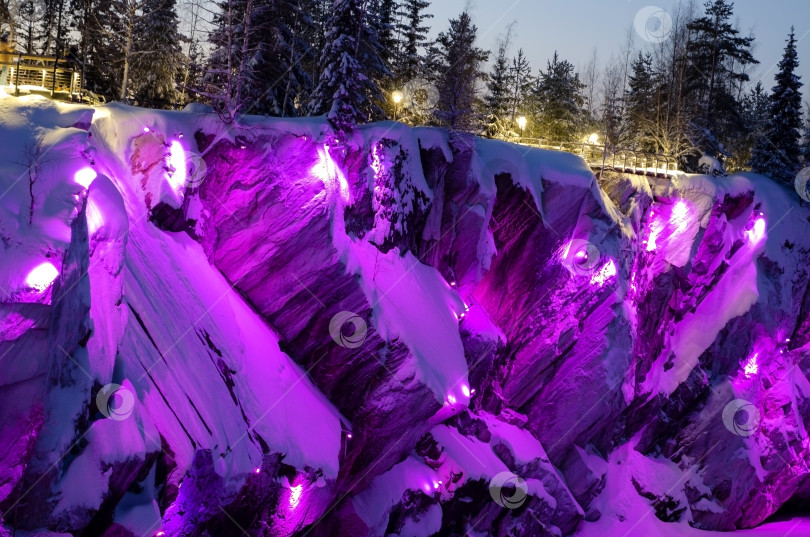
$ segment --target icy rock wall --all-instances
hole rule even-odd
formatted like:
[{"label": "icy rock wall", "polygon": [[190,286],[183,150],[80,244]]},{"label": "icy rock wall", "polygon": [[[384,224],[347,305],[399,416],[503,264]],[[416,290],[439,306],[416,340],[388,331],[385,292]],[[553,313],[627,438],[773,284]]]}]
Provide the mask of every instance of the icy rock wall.
[{"label": "icy rock wall", "polygon": [[[807,498],[808,338],[808,214],[791,193],[754,174],[728,177],[682,176],[668,181],[608,174],[598,180],[577,156],[384,122],[338,136],[322,121],[246,118],[239,126],[222,126],[214,115],[186,112],[162,113],[115,105],[98,108],[60,107],[34,99],[0,101],[21,146],[48,149],[59,166],[8,165],[2,171],[12,193],[4,199],[0,352],[1,510],[6,527],[114,535],[289,535],[310,531],[312,535],[571,535],[585,523],[623,535],[642,516],[722,530],[758,525],[787,501]],[[495,487],[506,478],[519,477],[528,495],[513,506]],[[55,281],[30,280],[33,269],[47,262],[56,269]],[[38,173],[33,205],[26,184],[32,168]]]}]

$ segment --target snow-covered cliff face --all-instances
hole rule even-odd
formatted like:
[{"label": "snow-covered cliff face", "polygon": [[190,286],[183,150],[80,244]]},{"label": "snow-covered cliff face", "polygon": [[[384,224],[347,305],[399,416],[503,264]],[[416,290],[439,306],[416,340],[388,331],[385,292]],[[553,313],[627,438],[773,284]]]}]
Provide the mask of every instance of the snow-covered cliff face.
[{"label": "snow-covered cliff face", "polygon": [[806,420],[810,417],[809,214],[793,194],[758,176],[683,176],[671,181],[605,174],[599,181],[577,156],[386,123],[370,125],[341,141],[320,120],[251,120],[227,129],[211,115],[189,112],[160,113],[115,105],[92,109],[0,98],[4,151],[0,187],[0,532],[42,529],[84,535],[409,535],[620,535],[665,521],[687,533],[694,527],[721,530],[756,526],[786,503],[810,497]]}]

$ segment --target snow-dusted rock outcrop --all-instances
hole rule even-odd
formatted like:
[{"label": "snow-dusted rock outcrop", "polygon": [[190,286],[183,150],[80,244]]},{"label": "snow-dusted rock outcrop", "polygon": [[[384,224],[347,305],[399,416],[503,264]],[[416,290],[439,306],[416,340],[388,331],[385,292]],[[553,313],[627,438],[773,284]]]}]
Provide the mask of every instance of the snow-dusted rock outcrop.
[{"label": "snow-dusted rock outcrop", "polygon": [[323,121],[248,118],[227,128],[209,113],[148,111],[113,104],[94,109],[57,105],[38,98],[0,99],[5,141],[20,159],[2,163],[0,214],[0,511],[5,528],[104,535],[510,535],[622,534],[661,521],[721,531],[758,525],[791,499],[807,498],[810,311],[808,213],[793,194],[759,176],[682,176],[670,181],[592,173],[577,156],[387,123],[365,126],[346,137],[336,136]]}]

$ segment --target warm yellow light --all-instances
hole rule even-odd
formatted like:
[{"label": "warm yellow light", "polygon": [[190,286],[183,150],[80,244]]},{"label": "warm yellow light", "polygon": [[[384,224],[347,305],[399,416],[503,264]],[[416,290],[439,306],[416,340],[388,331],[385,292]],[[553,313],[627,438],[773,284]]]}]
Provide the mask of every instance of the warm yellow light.
[{"label": "warm yellow light", "polygon": [[521,130],[524,130],[526,126],[527,122],[527,120],[525,116],[521,116],[516,119],[518,125]]},{"label": "warm yellow light", "polygon": [[404,97],[403,93],[398,90],[396,90],[392,92],[392,97],[393,101],[397,104],[401,102]]},{"label": "warm yellow light", "polygon": [[588,137],[587,141],[591,144],[598,144],[599,141],[599,137],[597,133],[593,133]]}]

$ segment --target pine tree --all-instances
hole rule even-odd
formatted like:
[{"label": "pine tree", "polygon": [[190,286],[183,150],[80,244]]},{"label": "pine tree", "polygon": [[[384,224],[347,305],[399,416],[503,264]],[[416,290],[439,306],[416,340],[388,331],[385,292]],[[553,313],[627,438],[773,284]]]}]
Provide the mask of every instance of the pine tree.
[{"label": "pine tree", "polygon": [[22,45],[21,49],[28,54],[35,54],[36,28],[41,21],[44,15],[41,2],[34,0],[22,0],[17,7],[17,13],[9,13],[7,5],[0,9],[0,19],[11,17],[8,19],[13,25],[13,19],[17,18],[17,26],[16,35],[17,41]]},{"label": "pine tree", "polygon": [[142,7],[142,13],[136,21],[134,29],[134,43],[132,75],[135,96],[139,104],[160,107],[170,106],[177,101],[177,80],[183,62],[180,44],[182,38],[179,34],[175,0],[146,0]]},{"label": "pine tree", "polygon": [[604,127],[604,143],[609,146],[618,146],[625,143],[625,124],[624,120],[625,108],[624,86],[623,65],[617,62],[607,66],[602,77],[601,92],[602,96],[601,105],[602,123]]},{"label": "pine tree", "polygon": [[498,41],[498,53],[490,71],[487,83],[488,93],[484,99],[487,123],[486,135],[492,137],[502,137],[508,135],[510,119],[508,116],[510,92],[509,81],[509,63],[507,55],[508,36]]},{"label": "pine tree", "polygon": [[70,25],[79,35],[78,56],[82,71],[81,76],[83,88],[110,100],[119,98],[121,65],[121,44],[116,33],[122,24],[120,13],[116,9],[117,5],[111,0],[70,0],[70,7],[72,14]]},{"label": "pine tree", "polygon": [[378,37],[379,46],[378,55],[387,72],[381,73],[375,79],[384,98],[378,103],[384,117],[396,117],[398,110],[398,106],[391,97],[394,91],[401,91],[402,87],[397,83],[394,72],[394,68],[399,52],[399,37],[397,27],[397,20],[399,8],[397,0],[369,0],[370,15],[368,19],[369,23]]},{"label": "pine tree", "polygon": [[293,116],[301,114],[297,104],[302,94],[308,94],[312,84],[306,65],[312,54],[308,41],[314,22],[298,0],[223,0],[215,17],[216,28],[210,38],[214,48],[209,59],[201,93],[211,99],[216,109],[231,120],[240,114],[259,114],[281,116]]},{"label": "pine tree", "polygon": [[303,58],[312,53],[303,37],[312,20],[300,7],[295,0],[259,0],[255,9],[254,30],[249,47],[250,54],[245,60],[248,64],[245,88],[243,94],[246,104],[244,113],[261,114],[279,116],[298,116],[298,111],[295,106],[295,97],[300,94],[309,90],[312,81],[303,66]]},{"label": "pine tree", "polygon": [[121,23],[120,28],[108,37],[118,42],[118,48],[121,58],[120,85],[117,98],[123,101],[134,96],[131,84],[133,64],[137,55],[137,40],[136,29],[143,17],[144,6],[151,0],[113,0],[113,8],[117,13]]},{"label": "pine tree", "polygon": [[188,35],[185,40],[187,44],[186,52],[183,56],[182,74],[179,78],[180,91],[179,102],[184,105],[188,102],[189,91],[190,89],[202,87],[202,75],[204,71],[203,67],[201,63],[203,48],[200,37],[201,10],[202,12],[201,0],[193,0],[189,3],[187,12],[188,20]]},{"label": "pine tree", "polygon": [[487,52],[475,46],[477,30],[468,12],[464,11],[455,19],[450,19],[450,28],[438,35],[435,46],[431,47],[432,69],[438,92],[437,108],[434,114],[438,123],[454,131],[469,132],[479,132],[481,128],[481,121],[477,110],[478,100],[476,94],[476,86],[478,81],[485,78],[480,66],[489,58]]},{"label": "pine tree", "polygon": [[397,53],[394,59],[392,72],[396,86],[399,87],[421,75],[425,62],[424,48],[428,43],[428,34],[430,29],[424,22],[434,15],[424,12],[431,4],[425,0],[404,0],[401,4],[397,13],[398,19],[396,27],[398,36]]},{"label": "pine tree", "polygon": [[213,48],[209,57],[203,79],[203,89],[197,89],[197,93],[206,97],[211,101],[214,108],[226,121],[233,121],[245,103],[242,97],[242,90],[246,85],[248,66],[243,60],[249,52],[250,35],[253,31],[253,0],[221,0],[217,5],[219,10],[214,16],[213,23],[215,27],[209,38]]},{"label": "pine tree", "polygon": [[657,152],[654,133],[656,117],[653,113],[656,107],[656,99],[655,76],[652,65],[652,57],[650,53],[644,54],[640,52],[637,58],[631,65],[631,73],[628,78],[628,87],[625,97],[626,107],[625,114],[625,124],[628,134],[628,143],[633,147],[643,151],[652,152]]},{"label": "pine tree", "polygon": [[706,153],[716,157],[727,156],[723,144],[736,135],[742,128],[740,104],[734,96],[736,87],[750,79],[744,68],[757,62],[751,54],[753,37],[741,37],[738,30],[729,22],[733,15],[733,5],[725,0],[709,0],[705,5],[705,15],[687,24],[692,36],[687,46],[688,65],[687,80],[687,92],[691,97],[691,106],[696,107],[699,113],[694,121],[692,141]]},{"label": "pine tree", "polygon": [[778,65],[779,70],[775,77],[776,82],[770,97],[770,117],[764,134],[758,138],[753,150],[751,165],[754,172],[763,174],[783,183],[791,184],[801,164],[799,142],[802,123],[801,111],[802,101],[800,90],[802,84],[795,72],[798,66],[798,61],[794,28],[791,29],[783,56]]},{"label": "pine tree", "polygon": [[357,124],[382,116],[379,104],[383,97],[374,79],[388,72],[379,56],[379,43],[374,24],[368,20],[374,15],[369,10],[368,2],[361,0],[335,0],[332,10],[325,39],[326,43],[321,55],[321,73],[319,81],[309,104],[310,113],[316,115],[325,114],[331,123],[340,130],[346,130]]},{"label": "pine tree", "polygon": [[581,133],[584,114],[584,99],[582,92],[584,87],[572,64],[566,60],[560,60],[556,51],[552,59],[548,62],[546,71],[541,70],[533,91],[533,98],[536,103],[537,114],[535,122],[540,137],[555,140],[565,141],[577,139]]},{"label": "pine tree", "polygon": [[744,169],[752,157],[752,149],[757,139],[764,133],[767,126],[770,113],[770,101],[768,92],[764,89],[760,81],[743,97],[741,104],[742,119],[745,128],[733,142],[731,148],[732,157],[728,161],[726,168],[730,171],[736,171]]},{"label": "pine tree", "polygon": [[370,7],[374,17],[372,20],[376,22],[376,29],[379,45],[379,55],[381,60],[390,71],[395,59],[398,45],[397,34],[397,16],[399,7],[396,0],[372,0]]},{"label": "pine tree", "polygon": [[525,106],[532,87],[531,66],[522,49],[518,49],[518,55],[513,58],[509,71],[510,97],[510,115],[513,120],[520,115],[526,113]]},{"label": "pine tree", "polygon": [[302,63],[314,87],[303,90],[299,98],[305,104],[310,102],[315,85],[320,78],[320,52],[325,48],[327,27],[331,11],[332,0],[298,0],[297,4],[301,12],[309,18],[309,24],[302,27],[300,34],[309,54],[303,56]]},{"label": "pine tree", "polygon": [[40,20],[40,32],[36,39],[42,44],[41,49],[41,53],[45,55],[56,55],[62,52],[66,49],[66,28],[68,23],[69,11],[69,2],[66,0],[43,0],[43,14]]}]

